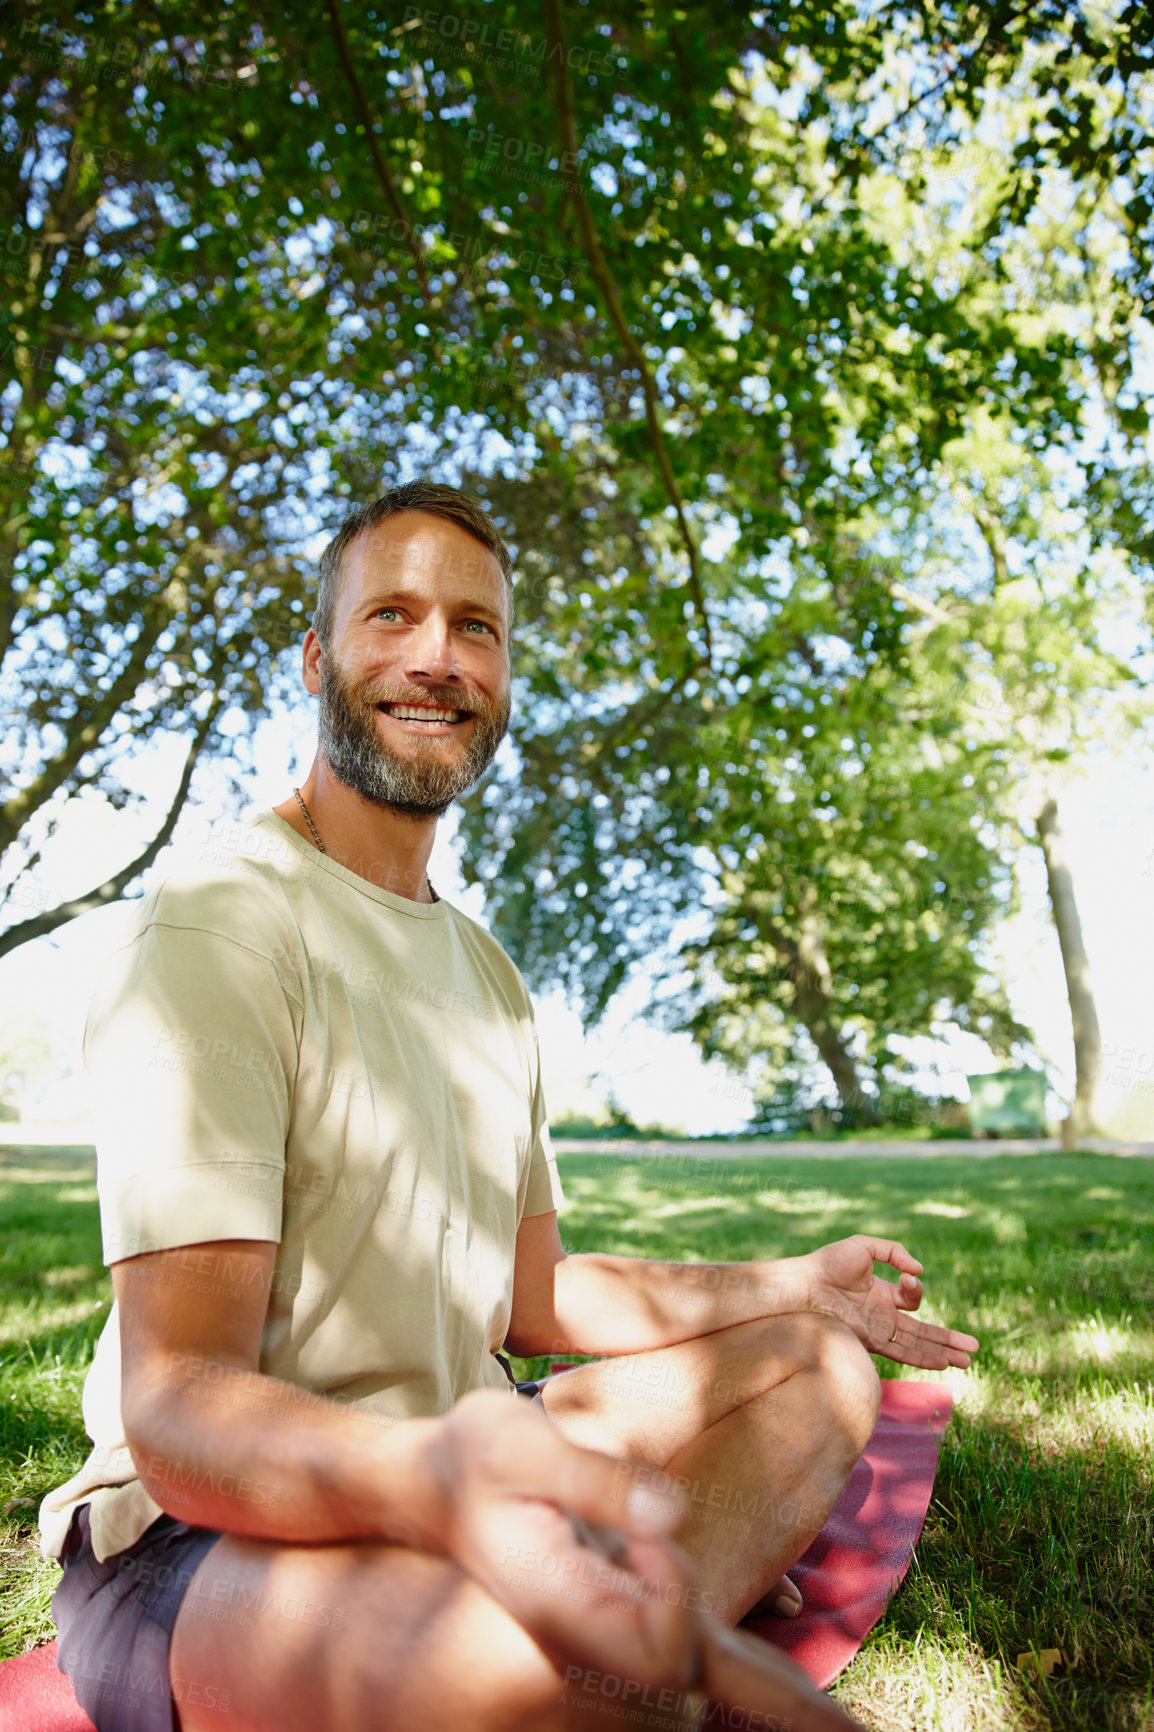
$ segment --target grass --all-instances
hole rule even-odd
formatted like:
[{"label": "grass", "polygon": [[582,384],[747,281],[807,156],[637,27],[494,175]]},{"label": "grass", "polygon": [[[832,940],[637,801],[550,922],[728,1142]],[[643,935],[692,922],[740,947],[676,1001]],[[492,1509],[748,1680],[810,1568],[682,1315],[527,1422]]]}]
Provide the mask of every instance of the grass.
[{"label": "grass", "polygon": [[[926,1158],[744,1159],[562,1157],[568,1204],[562,1230],[568,1247],[703,1261],[795,1253],[858,1229],[896,1235],[926,1264],[926,1315],[974,1331],[984,1348],[970,1374],[948,1374],[959,1403],[944,1440],[935,1494],[909,1576],[834,1693],[870,1729],[892,1732],[1154,1732],[1154,1162],[1099,1155],[949,1156]],[[9,1153],[0,1157],[0,1356],[0,1538],[6,1569],[0,1592],[0,1653],[13,1653],[51,1635],[47,1603],[58,1572],[35,1551],[35,1505],[86,1453],[79,1400],[83,1374],[109,1303],[108,1281],[100,1263],[93,1168],[81,1151]],[[1017,1655],[1032,1648],[1061,1648],[1067,1662],[1046,1679],[1016,1668]],[[541,1363],[525,1361],[517,1374],[539,1374]]]},{"label": "grass", "polygon": [[40,1559],[36,1534],[37,1505],[45,1492],[71,1475],[89,1453],[79,1404],[83,1379],[111,1302],[110,1280],[101,1262],[94,1161],[88,1149],[51,1150],[10,1148],[0,1154],[0,1658],[13,1654],[54,1636],[48,1605],[60,1573],[58,1566]]}]

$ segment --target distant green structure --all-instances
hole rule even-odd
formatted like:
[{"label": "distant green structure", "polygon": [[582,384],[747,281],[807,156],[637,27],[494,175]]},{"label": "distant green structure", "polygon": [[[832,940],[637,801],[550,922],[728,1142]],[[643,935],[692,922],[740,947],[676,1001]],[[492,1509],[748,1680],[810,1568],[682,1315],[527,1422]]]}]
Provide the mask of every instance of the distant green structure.
[{"label": "distant green structure", "polygon": [[971,1129],[976,1135],[997,1136],[1045,1136],[1047,1132],[1045,1105],[1046,1077],[1044,1072],[1027,1067],[966,1077],[970,1092],[969,1114]]}]

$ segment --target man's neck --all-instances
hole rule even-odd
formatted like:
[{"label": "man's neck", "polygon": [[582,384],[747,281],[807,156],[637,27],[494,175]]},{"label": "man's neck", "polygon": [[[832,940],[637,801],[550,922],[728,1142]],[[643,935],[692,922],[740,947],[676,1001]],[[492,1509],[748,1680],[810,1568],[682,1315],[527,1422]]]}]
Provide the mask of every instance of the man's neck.
[{"label": "man's neck", "polygon": [[300,788],[300,802],[293,794],[273,809],[314,849],[320,841],[323,852],[337,863],[381,889],[422,904],[435,900],[428,885],[427,866],[436,833],[436,817],[412,817],[367,801],[334,777],[323,759],[317,758]]}]

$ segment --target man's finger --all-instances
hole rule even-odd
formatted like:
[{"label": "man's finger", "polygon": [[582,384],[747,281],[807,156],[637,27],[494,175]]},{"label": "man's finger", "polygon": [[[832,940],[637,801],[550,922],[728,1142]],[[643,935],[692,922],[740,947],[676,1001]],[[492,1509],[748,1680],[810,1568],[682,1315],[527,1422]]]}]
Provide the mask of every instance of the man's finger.
[{"label": "man's finger", "polygon": [[584,1548],[555,1543],[548,1557],[538,1557],[538,1575],[525,1571],[501,1577],[498,1596],[528,1632],[548,1650],[608,1677],[658,1687],[688,1688],[700,1673],[697,1606],[702,1597],[683,1556],[667,1542],[652,1540],[630,1540],[625,1569]]},{"label": "man's finger", "polygon": [[951,1330],[945,1327],[911,1319],[910,1326],[915,1333],[926,1339],[955,1350],[970,1353],[978,1352],[980,1344],[977,1339],[968,1334]]},{"label": "man's finger", "polygon": [[771,1644],[729,1629],[711,1619],[703,1621],[704,1692],[711,1700],[723,1703],[731,1712],[727,1723],[749,1726],[760,1723],[792,1726],[794,1732],[863,1732],[859,1725],[834,1702],[816,1688],[803,1671]]},{"label": "man's finger", "polygon": [[977,1352],[980,1344],[974,1337],[911,1317],[907,1315],[900,1320],[900,1332],[902,1338],[919,1340],[926,1345],[934,1345],[951,1350],[971,1354]]},{"label": "man's finger", "polygon": [[896,1362],[909,1364],[924,1369],[969,1368],[971,1355],[979,1349],[976,1338],[903,1316],[899,1324],[899,1333],[894,1341],[885,1345],[884,1354]]},{"label": "man's finger", "polygon": [[970,1366],[970,1355],[932,1345],[926,1345],[915,1342],[904,1344],[899,1341],[884,1349],[884,1356],[899,1364],[907,1365],[920,1370],[942,1370],[953,1369],[968,1370]]},{"label": "man's finger", "polygon": [[920,1275],[924,1267],[900,1242],[880,1240],[866,1235],[860,1236],[868,1248],[874,1261],[885,1263],[905,1273]]}]

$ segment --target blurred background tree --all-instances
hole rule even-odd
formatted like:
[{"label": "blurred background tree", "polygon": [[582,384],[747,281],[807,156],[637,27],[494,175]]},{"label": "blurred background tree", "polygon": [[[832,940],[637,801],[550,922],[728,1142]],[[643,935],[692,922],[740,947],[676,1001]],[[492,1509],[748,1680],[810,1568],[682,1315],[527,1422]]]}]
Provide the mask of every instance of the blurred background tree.
[{"label": "blurred background tree", "polygon": [[[11,947],[130,889],[169,837],[205,756],[230,759],[284,689],[285,651],[306,622],[309,547],[358,499],[416,471],[461,480],[490,501],[520,551],[517,750],[466,812],[466,872],[483,882],[496,930],[537,985],[565,980],[591,1019],[657,954],[652,1010],[756,1077],[762,1098],[816,1057],[845,1112],[869,1121],[901,1065],[892,1040],[956,1021],[1008,1054],[1024,1039],[991,968],[990,937],[1015,897],[1010,835],[1048,811],[1036,773],[1066,761],[1088,728],[1136,724],[1134,657],[1150,648],[1136,589],[1152,546],[1141,349],[1151,291],[1150,16],[1141,7],[764,5],[480,7],[461,15],[341,3],[171,7],[13,6],[3,22],[5,193],[3,659],[9,787],[0,816]],[[30,887],[64,800],[87,786],[125,802],[125,762],[163,730],[184,740],[183,772],[146,848],[86,895],[46,908]]]}]

